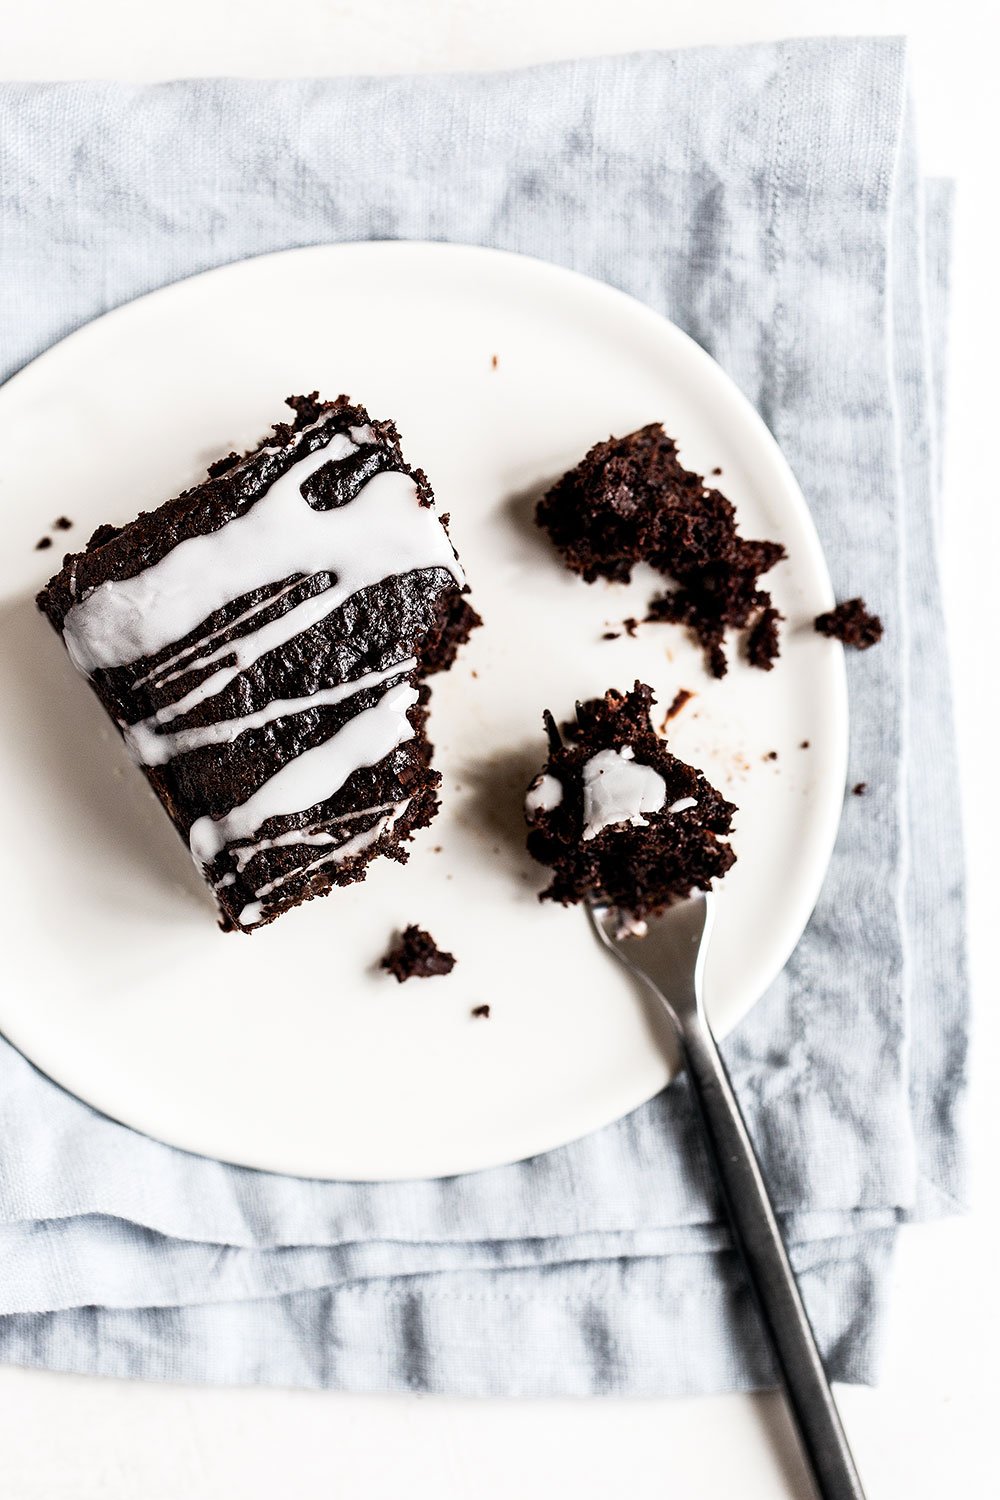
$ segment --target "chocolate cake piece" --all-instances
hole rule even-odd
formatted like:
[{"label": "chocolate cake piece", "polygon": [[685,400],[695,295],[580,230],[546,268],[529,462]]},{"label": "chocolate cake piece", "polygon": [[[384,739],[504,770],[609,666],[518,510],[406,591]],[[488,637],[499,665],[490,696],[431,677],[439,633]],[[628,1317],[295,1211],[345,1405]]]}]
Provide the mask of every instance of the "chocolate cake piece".
[{"label": "chocolate cake piece", "polygon": [[821,614],[814,620],[814,628],[819,633],[861,650],[867,649],[880,641],[884,632],[883,623],[878,616],[870,612],[862,598],[856,597],[838,604],[833,610]]},{"label": "chocolate cake piece", "polygon": [[724,640],[727,629],[749,630],[747,657],[752,665],[768,670],[779,653],[777,624],[781,617],[758,579],[787,554],[778,542],[744,539],[738,532],[734,507],[722,494],[680,463],[676,444],[657,422],[621,438],[599,443],[548,491],[536,508],[536,519],[572,569],[590,583],[599,577],[628,583],[635,564],[643,560],[673,581],[675,587],[651,601],[648,619],[686,625],[706,650],[710,671],[719,678],[728,671]]},{"label": "chocolate cake piece", "polygon": [[437,811],[437,784],[426,731],[429,673],[447,667],[478,618],[467,603],[465,579],[425,475],[404,462],[394,424],[375,420],[345,396],[328,403],[313,396],[289,398],[293,416],[254,449],[216,462],[203,483],[121,527],[101,526],[81,553],[71,554],[37,600],[118,728],[215,893],[224,930],[251,931],[307,899],[361,878],[379,853],[406,860],[405,841]]},{"label": "chocolate cake piece", "polygon": [[419,926],[411,924],[403,930],[380,963],[380,967],[390,972],[401,983],[415,977],[423,978],[447,975],[455,966],[456,960],[453,955],[438,948],[432,936]]},{"label": "chocolate cake piece", "polygon": [[551,749],[547,763],[529,788],[526,799],[529,853],[552,871],[553,878],[540,897],[571,905],[592,896],[638,919],[658,912],[695,889],[706,889],[732,866],[736,854],[725,840],[737,809],[714,789],[703,774],[673,756],[651,726],[652,689],[638,681],[629,694],[610,690],[602,698],[577,704],[576,719],[560,733],[550,713],[544,715]]}]

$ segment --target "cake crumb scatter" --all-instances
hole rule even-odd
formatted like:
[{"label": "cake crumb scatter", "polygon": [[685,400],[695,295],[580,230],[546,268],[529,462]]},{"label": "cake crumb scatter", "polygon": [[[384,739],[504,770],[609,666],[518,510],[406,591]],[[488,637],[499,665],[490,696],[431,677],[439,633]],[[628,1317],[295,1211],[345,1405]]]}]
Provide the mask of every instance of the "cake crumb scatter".
[{"label": "cake crumb scatter", "polygon": [[681,688],[675,695],[665,714],[662,732],[666,733],[666,727],[684,708],[696,695],[692,690]]},{"label": "cake crumb scatter", "polygon": [[388,971],[401,983],[415,977],[422,978],[446,975],[455,967],[456,960],[453,955],[439,949],[431,935],[412,923],[402,931],[380,963],[380,967]]},{"label": "cake crumb scatter", "polygon": [[861,650],[867,649],[880,641],[884,633],[884,627],[880,618],[870,611],[862,598],[857,597],[838,603],[833,610],[818,615],[814,622],[814,629],[819,633]]},{"label": "cake crumb scatter", "polygon": [[471,1010],[471,1015],[476,1018],[489,1019],[491,1014],[491,1008],[489,1004],[479,1004]]}]

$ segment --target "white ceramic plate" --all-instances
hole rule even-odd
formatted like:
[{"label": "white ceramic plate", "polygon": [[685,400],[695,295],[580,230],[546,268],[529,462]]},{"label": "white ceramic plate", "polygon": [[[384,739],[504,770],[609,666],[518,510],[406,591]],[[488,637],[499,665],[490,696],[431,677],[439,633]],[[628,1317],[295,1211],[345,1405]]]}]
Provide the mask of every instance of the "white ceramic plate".
[{"label": "white ceramic plate", "polygon": [[[698,693],[673,724],[670,743],[737,802],[737,864],[722,888],[708,974],[711,1011],[722,1034],[739,1020],[784,964],[814,905],[836,834],[845,771],[846,701],[841,652],[808,627],[833,596],[804,498],[767,430],[719,367],[673,325],[611,288],[536,260],[474,248],[394,243],[320,247],[259,258],[174,285],[92,323],[47,353],[0,391],[3,544],[0,550],[0,782],[5,788],[1,1029],[45,1073],[108,1114],[169,1143],[229,1161],[318,1177],[377,1179],[446,1174],[513,1160],[566,1142],[630,1111],[665,1084],[670,1068],[626,979],[596,948],[582,912],[537,903],[544,874],[524,853],[520,798],[542,755],[541,710],[569,715],[575,698],[646,679],[665,708],[681,686]],[[444,780],[442,816],[416,839],[407,867],[380,860],[363,884],[311,903],[250,938],[221,934],[193,863],[32,600],[67,544],[80,546],[97,523],[126,520],[200,478],[212,457],[254,442],[281,413],[285,394],[345,391],[399,424],[408,458],[429,472],[487,624],[434,692],[432,734]],[[682,631],[663,625],[605,642],[603,632],[644,609],[655,579],[588,587],[565,570],[530,519],[534,496],[597,440],[662,418],[687,463],[704,473],[719,465],[745,532],[782,539],[790,558],[771,575],[776,602],[787,617],[780,665],[768,675],[735,661],[725,681],[712,682]],[[416,920],[460,959],[451,977],[399,986],[376,967],[394,929]],[[62,512],[76,524],[45,553],[33,545]],[[492,1019],[470,1018],[485,1001]]]}]

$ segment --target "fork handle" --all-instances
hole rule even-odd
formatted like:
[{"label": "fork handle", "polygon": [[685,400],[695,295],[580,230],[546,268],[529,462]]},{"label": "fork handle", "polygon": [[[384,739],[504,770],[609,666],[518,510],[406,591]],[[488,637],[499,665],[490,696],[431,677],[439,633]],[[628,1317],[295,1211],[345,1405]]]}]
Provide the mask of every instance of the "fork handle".
[{"label": "fork handle", "polygon": [[707,1021],[699,1009],[682,1023],[681,1040],[690,1082],[722,1189],[735,1243],[740,1252],[820,1500],[864,1500],[864,1493],[756,1156],[731,1083]]}]

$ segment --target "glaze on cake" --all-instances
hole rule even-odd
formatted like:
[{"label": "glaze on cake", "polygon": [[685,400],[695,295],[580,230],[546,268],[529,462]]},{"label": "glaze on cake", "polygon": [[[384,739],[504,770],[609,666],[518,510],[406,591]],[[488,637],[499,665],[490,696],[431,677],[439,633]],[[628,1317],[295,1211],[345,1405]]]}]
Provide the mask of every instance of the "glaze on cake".
[{"label": "glaze on cake", "polygon": [[435,815],[437,781],[425,732],[430,672],[447,668],[479,618],[467,603],[465,578],[425,475],[404,462],[395,428],[342,397],[329,404],[314,396],[289,399],[295,417],[251,452],[215,464],[204,483],[120,528],[100,527],[83,552],[71,555],[37,600],[122,733],[215,893],[225,929],[252,930],[313,895],[363,877],[366,866],[379,852],[405,860],[404,842]]}]

